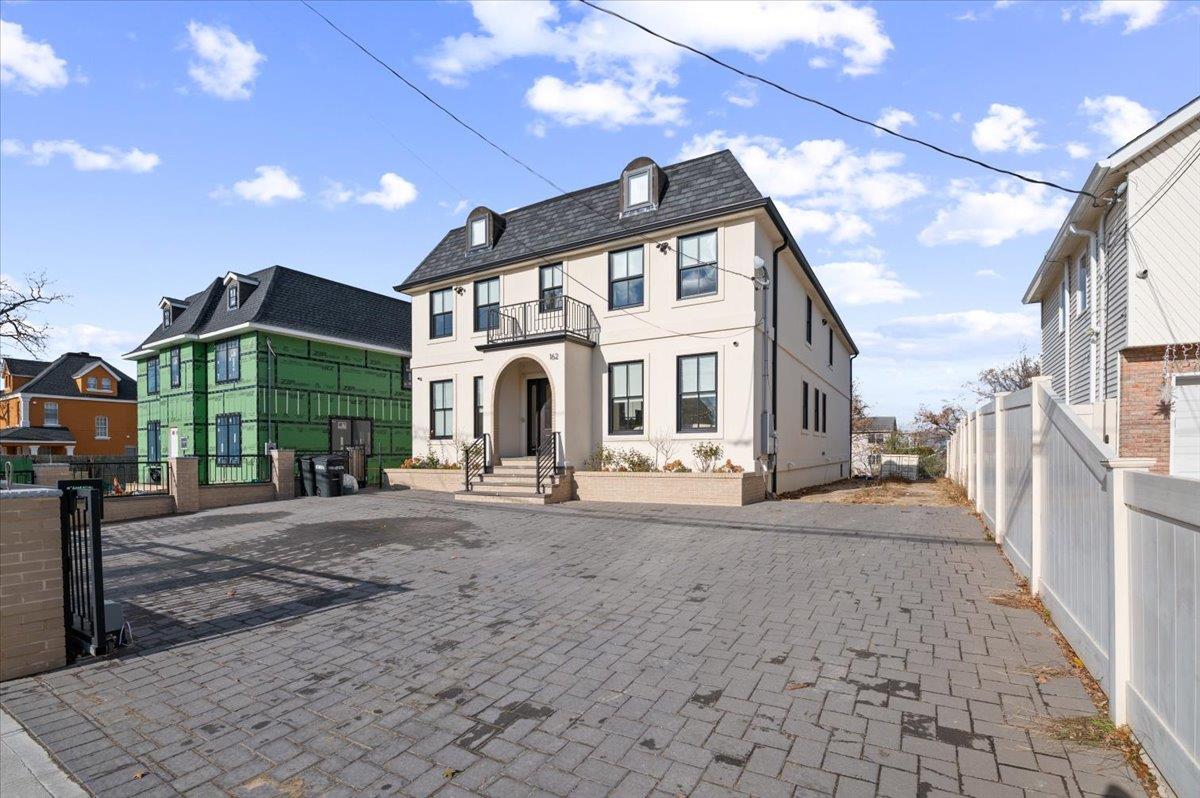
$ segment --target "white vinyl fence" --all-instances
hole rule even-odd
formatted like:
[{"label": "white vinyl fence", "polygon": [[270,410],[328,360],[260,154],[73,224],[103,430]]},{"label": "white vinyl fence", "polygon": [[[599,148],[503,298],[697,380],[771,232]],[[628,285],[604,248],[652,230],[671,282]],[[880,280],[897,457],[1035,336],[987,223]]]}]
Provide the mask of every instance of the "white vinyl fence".
[{"label": "white vinyl fence", "polygon": [[1197,594],[1200,581],[1200,482],[1145,473],[1154,461],[1119,457],[1049,389],[1048,378],[1036,378],[1032,387],[998,397],[965,418],[948,444],[948,476],[963,486],[1014,566],[1030,580],[1030,589],[1041,597],[1061,631],[1108,694],[1114,723],[1128,723],[1177,795],[1200,795],[1200,684]]}]

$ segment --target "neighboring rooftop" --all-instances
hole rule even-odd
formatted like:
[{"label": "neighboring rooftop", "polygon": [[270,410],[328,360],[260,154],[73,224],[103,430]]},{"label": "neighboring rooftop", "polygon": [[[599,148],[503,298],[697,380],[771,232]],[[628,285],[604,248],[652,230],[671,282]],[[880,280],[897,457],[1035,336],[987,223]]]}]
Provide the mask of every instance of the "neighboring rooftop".
[{"label": "neighboring rooftop", "polygon": [[854,425],[854,432],[859,433],[886,432],[891,432],[896,431],[898,427],[896,417],[884,416],[871,416],[865,417]]},{"label": "neighboring rooftop", "polygon": [[225,275],[212,281],[202,290],[178,302],[180,309],[167,328],[160,322],[137,349],[144,350],[182,336],[193,337],[214,334],[244,325],[282,329],[302,337],[307,335],[341,340],[350,345],[356,344],[406,352],[411,352],[410,302],[281,266],[273,266],[247,275],[229,273],[240,279],[249,278],[257,283],[243,285],[237,307],[230,308],[225,300]]},{"label": "neighboring rooftop", "polygon": [[[38,375],[18,388],[15,392],[30,394],[75,398],[86,397],[136,401],[137,397],[136,381],[113,366],[104,359],[86,352],[68,352],[47,365]],[[101,364],[117,377],[117,392],[115,396],[101,396],[80,390],[76,381],[76,376],[89,370]]]},{"label": "neighboring rooftop", "polygon": [[34,377],[51,364],[51,362],[31,359],[24,359],[8,357],[1,358],[3,365],[13,376]]},{"label": "neighboring rooftop", "polygon": [[505,225],[494,246],[467,251],[465,226],[450,230],[401,285],[395,286],[398,291],[441,279],[618,237],[746,205],[761,203],[765,200],[731,152],[725,150],[662,168],[667,183],[653,213],[623,214],[619,179],[565,194],[501,214]]},{"label": "neighboring rooftop", "polygon": [[75,443],[75,438],[72,432],[66,427],[28,427],[16,426],[0,430],[0,442],[12,444],[23,443]]}]

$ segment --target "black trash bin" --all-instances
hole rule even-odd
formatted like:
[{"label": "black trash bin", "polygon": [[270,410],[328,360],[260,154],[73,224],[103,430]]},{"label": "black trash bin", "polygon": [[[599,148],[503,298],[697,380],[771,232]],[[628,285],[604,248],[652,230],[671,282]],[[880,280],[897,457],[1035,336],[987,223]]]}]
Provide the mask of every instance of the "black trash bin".
[{"label": "black trash bin", "polygon": [[299,465],[302,487],[302,495],[307,496],[317,496],[313,456],[301,456],[299,459]]},{"label": "black trash bin", "polygon": [[346,457],[341,454],[316,455],[312,458],[315,475],[316,495],[323,497],[336,497],[342,495],[342,478],[346,471]]}]

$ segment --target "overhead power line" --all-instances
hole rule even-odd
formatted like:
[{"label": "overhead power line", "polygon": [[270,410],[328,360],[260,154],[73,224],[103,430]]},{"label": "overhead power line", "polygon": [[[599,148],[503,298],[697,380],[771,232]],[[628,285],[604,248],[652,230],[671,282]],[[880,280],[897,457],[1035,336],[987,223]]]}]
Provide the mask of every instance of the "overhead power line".
[{"label": "overhead power line", "polygon": [[866,125],[878,131],[927,148],[946,156],[973,164],[982,168],[1032,184],[1047,186],[1070,194],[1087,196],[1098,202],[1099,198],[1087,191],[1069,188],[1053,182],[1035,178],[996,166],[972,157],[951,151],[919,138],[906,135],[841,109],[819,99],[801,94],[770,79],[746,71],[707,52],[664,35],[620,13],[596,4],[590,0],[578,0],[583,4],[597,11],[621,20],[663,41],[690,52],[745,78],[771,87],[789,96],[818,106],[850,120]]}]

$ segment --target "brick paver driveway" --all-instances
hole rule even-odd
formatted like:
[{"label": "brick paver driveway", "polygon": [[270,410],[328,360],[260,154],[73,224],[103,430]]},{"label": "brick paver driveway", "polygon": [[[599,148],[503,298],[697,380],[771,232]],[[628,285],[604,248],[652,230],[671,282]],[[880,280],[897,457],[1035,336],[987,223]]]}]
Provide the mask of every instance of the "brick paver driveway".
[{"label": "brick paver driveway", "polygon": [[1063,747],[1037,730],[1046,715],[1093,711],[1073,676],[1038,683],[1030,669],[1064,661],[1035,613],[996,606],[986,597],[1015,587],[1008,567],[971,517],[960,509],[775,503],[725,510],[578,503],[540,508],[456,504],[441,495],[406,492],[273,503],[107,527],[108,587],[132,619],[139,640],[118,657],[4,685],[2,703],[88,787],[98,793],[516,795],[988,795],[1139,794],[1141,789],[1116,753]]}]

